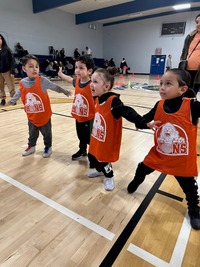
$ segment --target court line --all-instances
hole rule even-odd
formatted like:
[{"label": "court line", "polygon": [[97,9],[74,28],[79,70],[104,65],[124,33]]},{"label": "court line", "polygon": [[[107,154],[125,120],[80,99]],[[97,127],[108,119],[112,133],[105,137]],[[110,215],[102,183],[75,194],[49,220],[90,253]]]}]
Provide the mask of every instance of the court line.
[{"label": "court line", "polygon": [[128,247],[127,250],[133,254],[136,255],[145,261],[152,264],[153,266],[160,267],[181,267],[184,256],[188,241],[191,228],[188,223],[189,217],[188,219],[187,211],[185,216],[184,219],[177,241],[171,259],[169,263],[155,256],[131,243]]},{"label": "court line", "polygon": [[35,198],[56,210],[77,222],[96,233],[100,235],[109,240],[112,240],[115,236],[115,234],[100,226],[83,217],[69,209],[56,202],[32,189],[19,182],[4,174],[0,172],[0,178],[9,183],[33,197]]},{"label": "court line", "polygon": [[[162,260],[163,259],[158,258],[155,256],[131,243],[129,245],[127,249],[130,252],[135,255],[136,255],[145,261],[152,264],[157,267],[181,267],[184,256],[189,238],[191,227],[189,223],[188,224],[189,218],[188,214],[186,211],[181,229],[178,236],[177,240],[171,259],[169,263]],[[200,190],[200,175],[199,173],[197,181],[198,187],[198,193]]]},{"label": "court line", "polygon": [[153,198],[157,192],[158,189],[162,183],[166,176],[165,174],[161,173],[156,181],[136,211],[116,241],[106,256],[103,260],[99,267],[105,267],[112,266],[114,262],[123,248],[127,241],[130,236],[139,222],[141,218],[151,202]]}]

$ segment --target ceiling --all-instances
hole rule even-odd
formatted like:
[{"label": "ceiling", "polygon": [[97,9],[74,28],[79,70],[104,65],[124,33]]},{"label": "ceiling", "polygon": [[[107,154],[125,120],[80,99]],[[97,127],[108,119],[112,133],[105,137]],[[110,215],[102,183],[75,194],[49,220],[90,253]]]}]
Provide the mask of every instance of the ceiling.
[{"label": "ceiling", "polygon": [[173,14],[178,13],[171,7],[176,4],[187,3],[191,3],[190,11],[200,10],[200,0],[55,0],[42,1],[40,0],[33,0],[33,12],[36,13],[45,11],[51,9],[56,8],[65,12],[75,15],[76,20],[76,24],[89,23],[102,23],[104,26],[130,21],[148,18],[165,15]]}]

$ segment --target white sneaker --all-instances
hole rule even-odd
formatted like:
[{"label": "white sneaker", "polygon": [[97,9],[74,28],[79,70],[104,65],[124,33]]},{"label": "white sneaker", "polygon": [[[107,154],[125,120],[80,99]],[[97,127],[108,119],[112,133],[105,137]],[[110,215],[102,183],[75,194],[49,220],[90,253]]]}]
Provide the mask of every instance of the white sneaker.
[{"label": "white sneaker", "polygon": [[22,152],[22,156],[27,156],[34,153],[35,151],[35,146],[32,146],[28,145],[28,147]]},{"label": "white sneaker", "polygon": [[105,177],[104,182],[104,186],[105,190],[110,191],[112,191],[115,187],[114,177],[108,178],[109,177]]},{"label": "white sneaker", "polygon": [[104,175],[103,172],[99,172],[95,169],[91,170],[91,171],[87,173],[87,176],[90,178],[94,178],[99,176],[103,176]]},{"label": "white sneaker", "polygon": [[52,147],[45,147],[44,150],[43,154],[43,158],[45,158],[49,157],[52,153]]}]

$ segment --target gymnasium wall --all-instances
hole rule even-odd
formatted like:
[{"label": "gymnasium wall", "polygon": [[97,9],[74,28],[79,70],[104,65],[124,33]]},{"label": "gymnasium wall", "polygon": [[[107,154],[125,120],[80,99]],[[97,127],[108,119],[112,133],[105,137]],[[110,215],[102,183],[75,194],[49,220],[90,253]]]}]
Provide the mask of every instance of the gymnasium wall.
[{"label": "gymnasium wall", "polygon": [[67,56],[72,56],[73,52],[76,47],[81,51],[85,50],[85,46],[89,46],[94,52],[94,56],[98,58],[103,58],[102,31],[102,25],[98,23],[95,31],[88,28],[88,24],[78,25],[75,24],[75,16],[56,9],[47,11],[41,13],[33,14],[32,9],[32,0],[0,0],[0,32],[8,41],[10,48],[14,50],[15,42],[20,42],[23,47],[30,52],[28,53],[48,55],[48,46],[52,45],[59,50],[64,47]]},{"label": "gymnasium wall", "polygon": [[[104,27],[97,23],[96,31],[88,28],[88,24],[84,24],[76,25],[74,15],[55,9],[36,14],[32,13],[32,0],[0,0],[0,31],[6,38],[10,47],[14,50],[14,45],[19,41],[25,49],[28,49],[29,53],[44,55],[48,55],[48,46],[52,45],[59,50],[64,46],[67,56],[72,56],[74,48],[78,47],[80,51],[85,50],[86,45],[92,49],[94,57],[109,59],[113,57],[116,64],[119,65],[123,57],[125,57],[133,73],[149,73],[151,56],[155,53],[155,48],[162,48],[162,54],[166,55],[171,54],[173,67],[176,67],[178,64],[185,36],[195,28],[194,18],[199,12],[186,12],[173,15],[159,17]],[[162,23],[180,22],[186,21],[186,29],[184,35],[176,36],[161,36],[161,27]]]},{"label": "gymnasium wall", "polygon": [[[188,12],[180,13],[173,15],[158,17],[152,19],[148,19],[132,22],[114,25],[112,26],[107,26],[103,28],[103,44],[104,58],[109,60],[112,56],[116,64],[119,65],[123,57],[125,57],[129,66],[131,67],[131,71],[135,73],[149,73],[150,69],[151,55],[155,54],[155,48],[162,48],[162,54],[165,55],[172,54],[172,63],[173,67],[177,67],[180,57],[185,37],[189,33],[195,29],[195,23],[194,19],[200,12],[196,11],[194,12]],[[163,23],[183,22],[186,21],[186,25],[185,34],[183,35],[165,36],[161,36],[161,28]]]}]

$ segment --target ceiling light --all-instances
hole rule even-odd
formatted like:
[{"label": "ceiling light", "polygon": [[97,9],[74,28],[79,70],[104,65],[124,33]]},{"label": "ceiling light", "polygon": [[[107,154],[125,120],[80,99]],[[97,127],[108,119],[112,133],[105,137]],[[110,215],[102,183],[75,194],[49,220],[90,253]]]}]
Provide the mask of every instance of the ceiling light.
[{"label": "ceiling light", "polygon": [[172,7],[176,10],[189,9],[191,6],[191,4],[187,3],[189,4],[183,4],[175,5]]},{"label": "ceiling light", "polygon": [[135,17],[142,16],[144,14],[142,13],[135,13],[133,14],[129,14],[128,17]]}]

